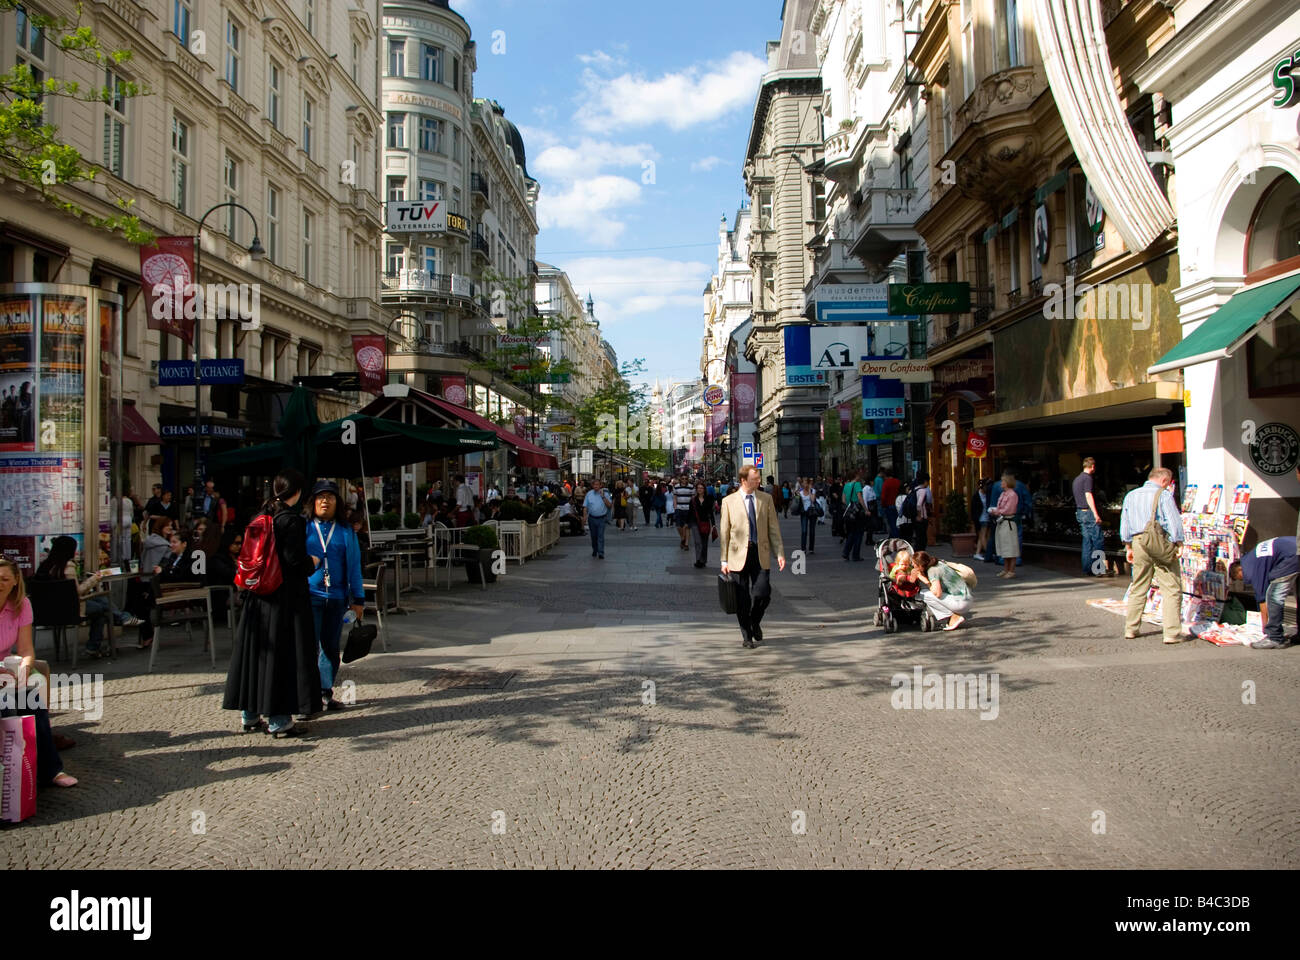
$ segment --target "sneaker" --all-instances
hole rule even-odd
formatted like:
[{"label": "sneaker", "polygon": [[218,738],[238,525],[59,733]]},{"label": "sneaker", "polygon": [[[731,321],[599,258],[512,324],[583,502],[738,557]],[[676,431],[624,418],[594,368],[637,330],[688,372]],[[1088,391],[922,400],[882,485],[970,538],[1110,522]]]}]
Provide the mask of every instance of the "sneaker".
[{"label": "sneaker", "polygon": [[129,615],[119,623],[121,627],[138,627],[143,621],[139,618],[133,615]]},{"label": "sneaker", "polygon": [[983,561],[985,558],[982,553],[975,553],[972,558],[978,561]]},{"label": "sneaker", "polygon": [[1252,649],[1281,649],[1293,646],[1293,642],[1289,640],[1277,641],[1270,638],[1265,638],[1261,640],[1255,641],[1251,644]]}]

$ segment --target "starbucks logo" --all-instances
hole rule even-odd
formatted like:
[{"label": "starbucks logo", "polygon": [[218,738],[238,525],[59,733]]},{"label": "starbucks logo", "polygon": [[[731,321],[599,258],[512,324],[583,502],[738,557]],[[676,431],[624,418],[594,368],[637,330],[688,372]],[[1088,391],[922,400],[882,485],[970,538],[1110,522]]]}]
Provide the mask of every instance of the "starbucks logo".
[{"label": "starbucks logo", "polygon": [[1294,470],[1300,461],[1300,437],[1294,428],[1282,423],[1275,422],[1262,425],[1257,429],[1254,442],[1250,447],[1251,459],[1258,471],[1264,475],[1274,477],[1285,475]]}]

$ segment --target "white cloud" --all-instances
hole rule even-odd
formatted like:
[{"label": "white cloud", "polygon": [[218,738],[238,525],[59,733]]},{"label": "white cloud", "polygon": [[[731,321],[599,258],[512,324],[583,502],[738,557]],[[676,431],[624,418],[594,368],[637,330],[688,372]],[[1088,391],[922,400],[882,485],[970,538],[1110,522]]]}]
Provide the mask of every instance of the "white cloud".
[{"label": "white cloud", "polygon": [[582,82],[584,89],[575,119],[587,130],[604,130],[664,124],[674,130],[682,130],[695,125],[712,122],[729,113],[752,103],[758,82],[767,69],[766,62],[749,52],[736,51],[723,61],[664,75],[652,80],[640,74],[625,73],[608,79],[589,68],[583,71]]},{"label": "white cloud", "polygon": [[708,156],[691,163],[690,168],[691,172],[706,172],[710,171],[726,162],[722,158],[715,156]]},{"label": "white cloud", "polygon": [[658,160],[658,154],[649,144],[622,144],[583,138],[576,147],[555,145],[548,147],[538,154],[532,165],[537,174],[563,180],[573,180],[593,176],[608,167],[633,167],[641,171],[645,162]]},{"label": "white cloud", "polygon": [[619,325],[624,321],[666,311],[685,319],[689,328],[702,327],[702,290],[711,275],[711,269],[707,264],[648,256],[623,258],[607,257],[590,257],[574,260],[562,265],[571,278],[575,288],[583,298],[590,292],[596,304],[596,316],[604,328]]},{"label": "white cloud", "polygon": [[577,231],[595,244],[612,245],[624,232],[626,224],[612,215],[614,210],[640,202],[641,185],[623,177],[605,175],[575,181],[558,191],[543,190],[539,199],[538,212],[539,225],[542,229],[555,228]]},{"label": "white cloud", "polygon": [[603,70],[608,70],[625,66],[627,62],[625,58],[613,56],[602,50],[596,50],[589,54],[578,54],[577,59],[584,64]]}]

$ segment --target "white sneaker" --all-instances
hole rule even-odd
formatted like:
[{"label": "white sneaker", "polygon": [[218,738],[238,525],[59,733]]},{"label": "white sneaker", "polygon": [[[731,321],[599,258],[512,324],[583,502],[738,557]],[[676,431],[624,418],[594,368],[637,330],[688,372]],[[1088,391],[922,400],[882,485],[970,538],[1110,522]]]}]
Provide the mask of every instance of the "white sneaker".
[{"label": "white sneaker", "polygon": [[980,553],[975,553],[972,558],[978,561],[982,561],[985,559],[984,555]]}]

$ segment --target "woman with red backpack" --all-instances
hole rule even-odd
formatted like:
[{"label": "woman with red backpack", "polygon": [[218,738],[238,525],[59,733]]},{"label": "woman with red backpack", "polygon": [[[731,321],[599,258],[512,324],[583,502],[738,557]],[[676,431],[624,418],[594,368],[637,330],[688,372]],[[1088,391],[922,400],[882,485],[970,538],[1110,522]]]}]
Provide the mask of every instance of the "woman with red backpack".
[{"label": "woman with red backpack", "polygon": [[308,554],[306,524],[299,505],[306,481],[297,470],[287,469],[275,477],[272,497],[248,526],[237,566],[236,585],[246,591],[225,688],[223,709],[241,709],[243,732],[265,731],[278,739],[306,734],[308,728],[294,723],[293,714],[314,715],[322,710],[318,647],[307,580],[321,560]]}]

